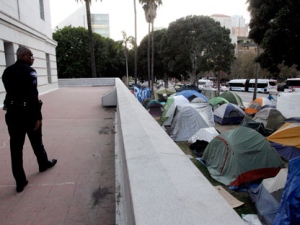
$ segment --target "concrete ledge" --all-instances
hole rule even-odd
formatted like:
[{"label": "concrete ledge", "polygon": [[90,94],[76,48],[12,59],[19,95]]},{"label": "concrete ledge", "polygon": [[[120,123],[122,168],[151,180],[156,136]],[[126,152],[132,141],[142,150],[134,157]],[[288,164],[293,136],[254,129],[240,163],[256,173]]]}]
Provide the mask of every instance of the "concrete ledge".
[{"label": "concrete ledge", "polygon": [[117,208],[117,224],[160,225],[181,225],[194,224],[217,225],[245,225],[245,223],[196,167],[153,118],[143,107],[123,83],[119,79],[115,79],[115,83],[117,95],[116,140],[116,175],[117,179],[116,184]]},{"label": "concrete ledge", "polygon": [[105,106],[117,106],[117,99],[116,92],[116,88],[113,88],[115,89],[107,93],[103,96],[102,97],[102,105]]},{"label": "concrete ledge", "polygon": [[59,79],[58,82],[58,86],[61,87],[87,86],[114,86],[115,84],[115,78],[75,78],[73,79]]}]

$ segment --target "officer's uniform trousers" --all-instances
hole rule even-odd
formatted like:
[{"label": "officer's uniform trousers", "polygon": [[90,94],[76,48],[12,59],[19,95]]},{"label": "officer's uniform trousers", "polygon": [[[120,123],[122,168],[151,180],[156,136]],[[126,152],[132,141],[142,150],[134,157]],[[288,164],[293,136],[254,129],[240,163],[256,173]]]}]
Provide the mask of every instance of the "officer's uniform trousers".
[{"label": "officer's uniform trousers", "polygon": [[42,127],[36,130],[34,130],[36,123],[36,119],[31,115],[33,115],[32,111],[29,106],[24,106],[23,103],[12,105],[7,106],[7,111],[5,117],[6,122],[8,127],[8,131],[10,136],[10,144],[11,156],[12,172],[17,184],[22,184],[26,181],[26,177],[23,166],[23,147],[25,140],[26,133],[27,134],[33,149],[34,153],[36,156],[39,167],[45,167],[48,162],[48,158],[42,142]]}]

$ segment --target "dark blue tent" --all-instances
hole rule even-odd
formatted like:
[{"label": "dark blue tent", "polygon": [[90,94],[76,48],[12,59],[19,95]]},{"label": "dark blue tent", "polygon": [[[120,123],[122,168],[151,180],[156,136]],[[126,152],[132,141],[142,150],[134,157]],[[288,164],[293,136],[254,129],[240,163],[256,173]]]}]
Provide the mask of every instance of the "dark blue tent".
[{"label": "dark blue tent", "polygon": [[275,218],[273,225],[299,225],[300,223],[300,157],[298,157],[293,159],[289,162],[288,175],[286,183],[282,197],[279,210],[278,211]]},{"label": "dark blue tent", "polygon": [[292,159],[300,156],[300,149],[296,147],[293,146],[283,145],[279,143],[271,142],[271,145],[276,149],[280,156],[286,160],[286,161],[290,161]]},{"label": "dark blue tent", "polygon": [[227,124],[240,124],[243,120],[246,115],[242,109],[237,105],[230,103],[225,103],[227,104],[223,104],[216,109],[215,108],[214,115],[214,121],[222,125]]}]

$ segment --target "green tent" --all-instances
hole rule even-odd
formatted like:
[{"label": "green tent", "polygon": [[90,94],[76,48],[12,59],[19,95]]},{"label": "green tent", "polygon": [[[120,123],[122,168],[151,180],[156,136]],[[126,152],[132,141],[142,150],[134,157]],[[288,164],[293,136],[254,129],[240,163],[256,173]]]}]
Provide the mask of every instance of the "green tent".
[{"label": "green tent", "polygon": [[216,97],[209,99],[209,102],[212,106],[213,107],[219,104],[222,104],[229,103],[229,101],[222,97]]},{"label": "green tent", "polygon": [[211,176],[218,181],[226,185],[233,186],[237,186],[257,180],[276,176],[283,164],[283,163],[278,153],[262,135],[253,129],[246,127],[238,127],[238,128],[227,131],[215,137],[207,146],[203,154],[202,159],[206,164]]},{"label": "green tent", "polygon": [[165,101],[167,98],[168,97],[173,94],[177,92],[176,91],[174,87],[171,87],[167,88],[161,87],[160,89],[154,92],[154,98],[157,100],[161,101]]},{"label": "green tent", "polygon": [[219,97],[221,97],[225,99],[231,103],[232,103],[241,107],[242,108],[244,108],[243,102],[239,95],[235,93],[230,91],[226,91],[219,95]]}]

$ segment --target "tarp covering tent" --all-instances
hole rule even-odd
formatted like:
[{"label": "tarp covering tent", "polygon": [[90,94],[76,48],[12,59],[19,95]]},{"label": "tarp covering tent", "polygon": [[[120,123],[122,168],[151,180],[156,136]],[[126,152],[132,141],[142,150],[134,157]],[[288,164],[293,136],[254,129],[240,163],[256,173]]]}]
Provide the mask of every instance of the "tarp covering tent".
[{"label": "tarp covering tent", "polygon": [[287,118],[292,117],[297,117],[299,116],[300,106],[300,92],[290,92],[292,93],[279,92],[279,93],[277,96],[276,108]]},{"label": "tarp covering tent", "polygon": [[248,115],[253,115],[257,113],[263,106],[268,105],[274,105],[268,98],[260,97],[258,98],[257,98],[251,102],[247,108],[245,109],[245,113]]},{"label": "tarp covering tent", "polygon": [[234,104],[230,103],[227,103],[220,106],[214,110],[214,121],[222,125],[229,124],[240,124],[246,115],[242,109],[238,106]]},{"label": "tarp covering tent", "polygon": [[264,136],[269,136],[272,132],[266,129],[265,128],[263,123],[259,122],[257,122],[253,120],[246,116],[245,116],[243,120],[240,124],[240,126],[244,127],[248,127],[255,130]]},{"label": "tarp covering tent", "polygon": [[282,157],[288,161],[300,155],[300,123],[293,123],[287,122],[283,125],[279,128],[279,129],[269,136],[268,135],[267,140],[271,142],[274,147]]},{"label": "tarp covering tent", "polygon": [[204,151],[207,146],[211,140],[215,137],[219,135],[218,131],[213,127],[208,127],[206,128],[202,128],[198,130],[195,134],[188,139],[188,141],[190,144],[189,148],[192,150],[193,154],[197,157],[202,157]]},{"label": "tarp covering tent", "polygon": [[242,108],[244,108],[244,107],[241,97],[237,94],[233,92],[229,91],[226,91],[219,95],[219,97],[225,98],[227,100],[231,103],[235,104]]},{"label": "tarp covering tent", "polygon": [[218,105],[223,105],[221,104],[229,103],[229,101],[222,97],[218,96],[219,97],[216,97],[209,99],[209,103],[213,106],[211,107],[214,107]]},{"label": "tarp covering tent", "polygon": [[215,137],[219,135],[219,134],[215,128],[213,127],[207,127],[205,128],[200,128],[195,134],[191,136],[188,140],[189,143],[193,143],[197,141],[198,140],[203,140],[207,142],[209,142]]},{"label": "tarp covering tent", "polygon": [[184,96],[180,95],[178,96],[174,96],[168,97],[166,104],[165,104],[161,119],[163,123],[163,124],[167,125],[171,125],[171,122],[173,118],[176,108],[176,106],[182,106],[188,104],[189,104],[189,102]]},{"label": "tarp covering tent", "polygon": [[157,116],[161,116],[161,115],[163,111],[163,105],[157,100],[153,100],[149,101],[146,107],[146,108],[149,112],[152,115]]},{"label": "tarp covering tent", "polygon": [[176,96],[181,95],[188,99],[191,102],[194,98],[198,97],[202,98],[205,102],[209,102],[208,101],[207,97],[195,90],[184,90],[179,92],[178,93],[177,91]]},{"label": "tarp covering tent", "polygon": [[263,136],[253,129],[245,127],[238,127],[238,128],[230,130],[219,135],[212,140],[205,149],[202,159],[206,164],[211,176],[218,181],[226,185],[233,186],[237,186],[257,180],[276,176],[283,164],[282,160],[277,152]]},{"label": "tarp covering tent", "polygon": [[300,157],[297,157],[289,162],[288,173],[286,184],[282,196],[279,209],[274,220],[273,225],[299,225],[300,223],[300,197],[299,199],[300,193]]},{"label": "tarp covering tent", "polygon": [[139,100],[138,101],[142,103],[144,99],[148,98],[152,98],[151,97],[150,89],[148,88],[140,88],[136,86],[134,88],[134,93],[135,97]]},{"label": "tarp covering tent", "polygon": [[282,126],[280,128],[267,138],[267,140],[285,145],[293,146],[299,148],[300,148],[300,123],[291,123],[287,122]]},{"label": "tarp covering tent", "polygon": [[249,195],[255,206],[258,214],[262,222],[267,225],[272,225],[279,208],[282,195],[284,188],[286,184],[288,169],[283,167],[276,176],[272,178],[264,179],[261,184],[257,187],[253,188],[249,188],[248,191]]},{"label": "tarp covering tent", "polygon": [[205,120],[197,110],[191,106],[187,105],[186,105],[182,107],[177,107],[176,113],[172,121],[172,123],[170,127],[165,127],[167,131],[167,132],[174,141],[186,141],[193,135],[201,128],[209,127]]},{"label": "tarp covering tent", "polygon": [[160,89],[155,91],[154,94],[154,98],[157,100],[161,101],[165,101],[167,98],[168,97],[173,94],[177,92],[176,91],[174,87],[170,87],[166,88],[165,87],[161,87]]},{"label": "tarp covering tent", "polygon": [[271,130],[271,131],[275,131],[279,124],[285,120],[285,118],[281,113],[280,111],[275,108],[266,108],[262,109],[256,113],[254,118],[253,119],[254,121],[261,122],[264,124],[265,128]]}]

